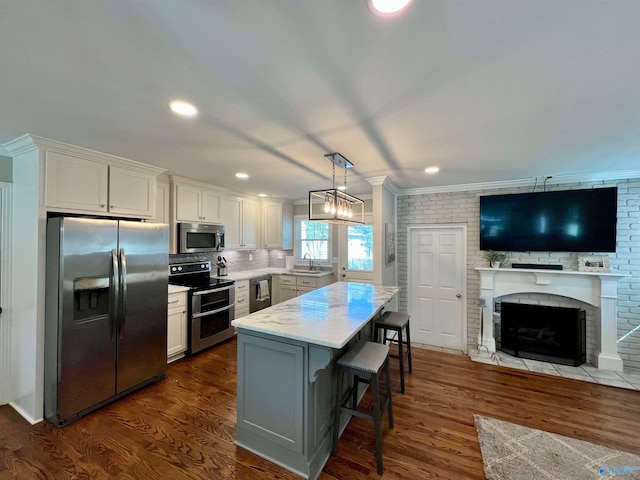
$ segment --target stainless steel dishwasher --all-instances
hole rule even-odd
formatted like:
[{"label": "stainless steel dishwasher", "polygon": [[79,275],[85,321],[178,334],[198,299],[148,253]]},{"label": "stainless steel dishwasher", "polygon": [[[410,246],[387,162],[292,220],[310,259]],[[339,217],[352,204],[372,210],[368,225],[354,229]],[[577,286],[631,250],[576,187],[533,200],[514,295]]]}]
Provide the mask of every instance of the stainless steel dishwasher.
[{"label": "stainless steel dishwasher", "polygon": [[271,306],[271,302],[272,284],[271,275],[264,275],[266,276],[257,277],[250,280],[250,313],[252,313]]}]

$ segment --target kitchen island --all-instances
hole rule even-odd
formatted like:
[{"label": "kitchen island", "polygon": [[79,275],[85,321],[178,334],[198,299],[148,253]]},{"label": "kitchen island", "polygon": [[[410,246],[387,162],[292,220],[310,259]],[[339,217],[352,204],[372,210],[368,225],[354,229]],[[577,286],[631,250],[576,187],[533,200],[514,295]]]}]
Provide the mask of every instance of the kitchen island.
[{"label": "kitchen island", "polygon": [[331,451],[332,416],[335,400],[336,371],[335,362],[358,338],[369,339],[371,334],[370,324],[398,292],[399,287],[347,282],[338,282],[233,321],[238,330],[237,438],[236,444],[306,478],[317,479]]}]

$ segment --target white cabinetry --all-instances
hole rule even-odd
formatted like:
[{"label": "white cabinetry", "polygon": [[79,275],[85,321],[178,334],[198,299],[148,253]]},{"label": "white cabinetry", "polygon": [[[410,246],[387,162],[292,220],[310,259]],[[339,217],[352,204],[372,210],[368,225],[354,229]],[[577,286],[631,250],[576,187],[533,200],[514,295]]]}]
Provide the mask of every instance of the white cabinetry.
[{"label": "white cabinetry", "polygon": [[303,294],[314,290],[321,287],[328,285],[332,282],[332,275],[327,275],[320,277],[296,276],[296,280],[297,296],[303,295]]},{"label": "white cabinetry", "polygon": [[156,185],[156,204],[155,215],[151,220],[152,222],[170,224],[170,184],[168,178],[163,175],[158,177]]},{"label": "white cabinetry", "polygon": [[183,357],[187,347],[187,292],[169,294],[168,301],[167,334],[167,363],[171,362]]},{"label": "white cabinetry", "polygon": [[278,303],[282,302],[324,286],[328,285],[333,282],[333,275],[325,275],[318,277],[311,277],[304,275],[278,275],[273,277],[277,285],[274,303]]},{"label": "white cabinetry", "polygon": [[156,189],[156,176],[161,170],[120,159],[114,164],[100,157],[97,152],[94,160],[87,154],[78,156],[47,150],[45,154],[45,207],[51,210],[85,213],[100,213],[141,218],[151,218],[155,215]]},{"label": "white cabinetry", "polygon": [[245,316],[249,314],[249,302],[250,280],[243,280],[241,281],[236,281],[235,286],[235,318],[239,318]]},{"label": "white cabinetry", "polygon": [[216,190],[193,184],[183,183],[176,183],[175,188],[176,206],[176,222],[216,223],[220,223],[220,192]]},{"label": "white cabinetry", "polygon": [[258,245],[260,211],[258,201],[254,199],[248,198],[226,196],[221,200],[222,208],[221,220],[225,227],[225,248],[230,249],[257,249]]},{"label": "white cabinetry", "polygon": [[270,201],[262,203],[262,244],[265,249],[279,249],[288,250],[293,248],[293,205],[288,202],[274,202]]}]

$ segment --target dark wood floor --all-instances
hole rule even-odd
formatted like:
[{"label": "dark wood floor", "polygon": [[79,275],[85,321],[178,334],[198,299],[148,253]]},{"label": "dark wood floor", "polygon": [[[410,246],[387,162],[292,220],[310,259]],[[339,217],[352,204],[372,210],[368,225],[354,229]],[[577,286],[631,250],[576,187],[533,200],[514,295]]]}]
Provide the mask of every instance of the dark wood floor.
[{"label": "dark wood floor", "polygon": [[[99,410],[64,428],[57,428],[45,421],[32,427],[8,406],[0,407],[0,479],[186,479],[293,479],[298,477],[234,445],[236,397],[236,342],[232,340],[192,358],[182,360],[169,366],[166,379]],[[640,454],[640,392],[631,391],[471,362],[467,357],[414,349],[414,373],[407,378],[406,395],[394,395],[395,429],[384,428],[385,479],[483,479],[484,475],[473,415],[479,414],[561,434]],[[354,418],[340,440],[338,456],[330,458],[321,477],[326,480],[377,478],[370,422]]]}]

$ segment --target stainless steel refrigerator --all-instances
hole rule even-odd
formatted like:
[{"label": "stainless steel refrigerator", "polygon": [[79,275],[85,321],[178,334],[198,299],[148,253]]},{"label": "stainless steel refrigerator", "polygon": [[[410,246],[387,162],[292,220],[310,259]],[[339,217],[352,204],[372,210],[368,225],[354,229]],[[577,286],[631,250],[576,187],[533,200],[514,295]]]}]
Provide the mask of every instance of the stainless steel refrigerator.
[{"label": "stainless steel refrigerator", "polygon": [[64,425],[134,390],[163,377],[166,369],[166,351],[169,235],[167,225],[129,221],[66,217],[49,218],[47,228],[46,312],[45,329],[45,418],[58,425]]}]

